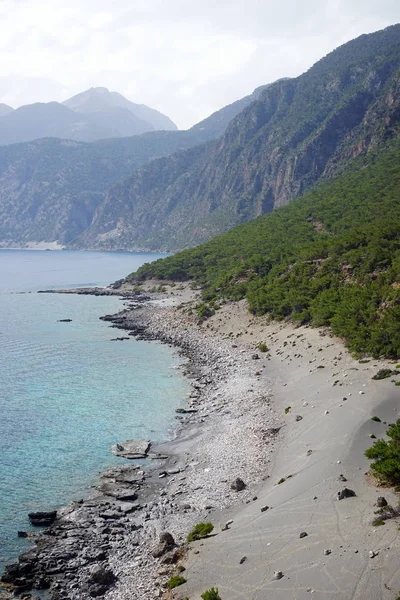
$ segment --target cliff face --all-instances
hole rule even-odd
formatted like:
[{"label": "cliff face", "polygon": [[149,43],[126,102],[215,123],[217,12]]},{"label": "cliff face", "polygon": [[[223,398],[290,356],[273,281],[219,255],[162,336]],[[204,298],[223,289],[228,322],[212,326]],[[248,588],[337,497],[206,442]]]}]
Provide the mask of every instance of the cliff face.
[{"label": "cliff face", "polygon": [[[91,144],[68,140],[48,138],[0,147],[0,246],[20,246],[33,241],[57,242],[67,244],[88,228],[92,222],[95,209],[102,205],[107,190],[147,162],[202,143],[215,138],[222,134],[234,116],[257,97],[262,90],[256,90],[253,95],[244,98],[218,111],[188,131],[161,131],[128,138],[102,140]],[[125,206],[121,205],[118,209],[123,215]]]},{"label": "cliff face", "polygon": [[264,89],[257,100],[245,108],[231,123],[221,138],[204,146],[155,161],[140,168],[132,176],[109,191],[104,202],[96,210],[92,224],[84,234],[75,241],[78,246],[95,248],[156,249],[174,250],[198,244],[223,231],[287,203],[315,184],[343,170],[351,160],[397,135],[399,130],[400,40],[400,26],[396,25],[374,34],[362,36],[337,49],[298,78],[281,80]]}]

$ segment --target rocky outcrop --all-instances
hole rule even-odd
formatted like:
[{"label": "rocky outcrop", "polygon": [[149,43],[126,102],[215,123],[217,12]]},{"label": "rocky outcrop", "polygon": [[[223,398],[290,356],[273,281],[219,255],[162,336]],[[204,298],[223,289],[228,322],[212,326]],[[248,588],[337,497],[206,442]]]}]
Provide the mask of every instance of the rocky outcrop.
[{"label": "rocky outcrop", "polygon": [[264,89],[259,98],[237,116],[219,140],[150,163],[110,190],[103,204],[97,208],[91,227],[75,242],[80,247],[174,250],[196,245],[235,226],[284,205],[314,185],[341,172],[350,161],[398,135],[400,107],[400,51],[398,45],[400,26],[396,25],[374,34],[363,36],[340,47],[298,78],[281,80]]}]

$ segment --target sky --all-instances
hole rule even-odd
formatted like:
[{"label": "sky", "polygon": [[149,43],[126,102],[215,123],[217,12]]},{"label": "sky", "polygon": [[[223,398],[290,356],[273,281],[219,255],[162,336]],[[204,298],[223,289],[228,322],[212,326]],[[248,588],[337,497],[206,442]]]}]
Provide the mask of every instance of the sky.
[{"label": "sky", "polygon": [[121,93],[133,102],[146,104],[166,114],[183,130],[222,107],[252,92],[254,88],[280,78],[297,76],[336,47],[362,34],[378,30],[400,21],[400,0],[0,0],[0,101],[15,107],[34,102],[61,101],[91,87],[101,86]]}]

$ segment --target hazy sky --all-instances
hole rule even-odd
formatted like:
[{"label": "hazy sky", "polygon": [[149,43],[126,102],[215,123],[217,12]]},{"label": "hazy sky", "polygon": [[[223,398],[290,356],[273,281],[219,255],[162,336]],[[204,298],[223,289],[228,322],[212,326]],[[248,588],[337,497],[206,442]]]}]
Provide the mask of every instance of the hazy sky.
[{"label": "hazy sky", "polygon": [[400,0],[0,0],[0,100],[15,107],[37,101],[63,100],[72,95],[93,86],[103,86],[123,94],[132,101],[147,104],[162,111],[173,119],[180,128],[186,128],[223,106],[249,93],[256,87],[285,76],[296,76],[337,46],[363,33],[371,32],[400,21]]}]

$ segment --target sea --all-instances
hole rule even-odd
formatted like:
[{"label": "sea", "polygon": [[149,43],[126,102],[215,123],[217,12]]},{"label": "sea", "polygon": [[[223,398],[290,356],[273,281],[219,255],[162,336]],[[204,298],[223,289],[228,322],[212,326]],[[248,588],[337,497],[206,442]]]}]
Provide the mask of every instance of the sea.
[{"label": "sea", "polygon": [[[111,341],[117,331],[98,318],[107,313],[114,313],[123,308],[123,302],[116,297],[104,297],[52,294],[37,294],[37,290],[106,285],[134,271],[141,265],[163,256],[159,254],[63,251],[17,250],[0,250],[0,572],[22,552],[29,548],[29,541],[17,536],[18,531],[32,531],[27,515],[30,511],[54,509],[72,500],[87,497],[101,472],[109,466],[125,464],[125,460],[113,456],[110,449],[113,444],[130,439],[150,439],[158,441],[167,439],[175,421],[174,410],[183,403],[188,387],[179,367],[183,360],[168,346],[152,342],[131,340],[122,342]],[[73,319],[68,324],[60,319]]]}]

